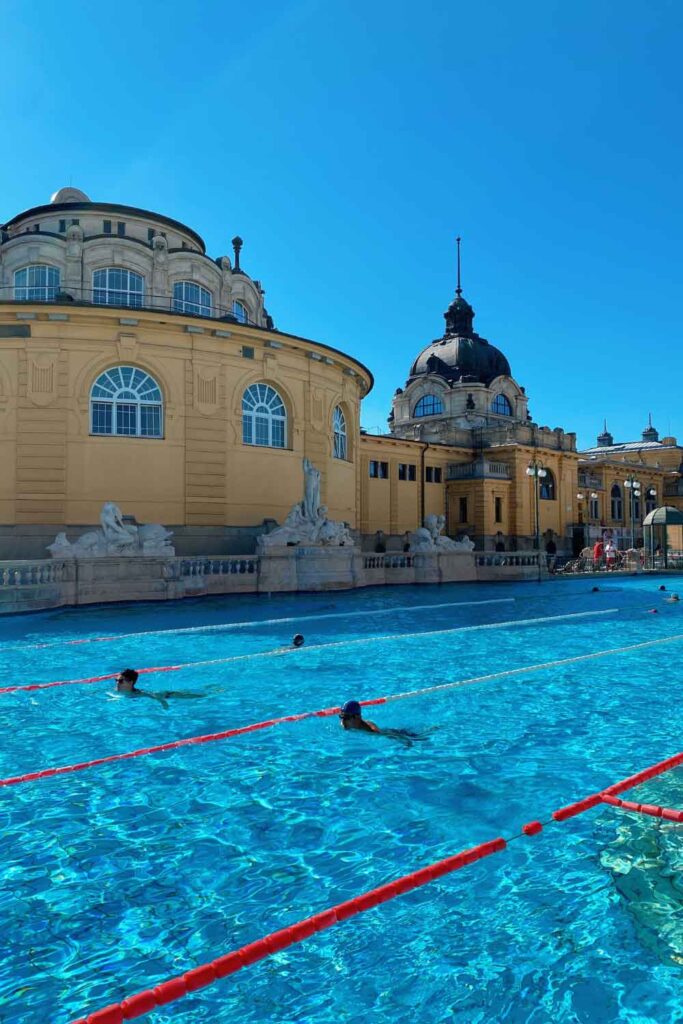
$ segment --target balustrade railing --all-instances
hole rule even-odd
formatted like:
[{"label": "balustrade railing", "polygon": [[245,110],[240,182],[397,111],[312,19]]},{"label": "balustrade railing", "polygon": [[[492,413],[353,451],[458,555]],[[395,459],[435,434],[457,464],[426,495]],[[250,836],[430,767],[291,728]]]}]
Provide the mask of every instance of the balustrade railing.
[{"label": "balustrade railing", "polygon": [[0,561],[0,587],[12,587],[35,586],[62,582],[64,574],[64,562],[59,560],[41,560],[39,561]]},{"label": "balustrade railing", "polygon": [[487,567],[505,567],[510,566],[515,567],[538,566],[538,561],[539,555],[536,553],[523,554],[515,553],[497,554],[492,554],[476,555],[477,565]]},{"label": "balustrade railing", "polygon": [[409,553],[388,553],[386,554],[380,554],[366,555],[364,558],[364,569],[401,569],[412,568],[414,564],[414,556]]},{"label": "balustrade railing", "polygon": [[258,570],[258,556],[232,556],[230,557],[206,557],[184,558],[178,559],[181,577],[195,577],[256,574]]}]

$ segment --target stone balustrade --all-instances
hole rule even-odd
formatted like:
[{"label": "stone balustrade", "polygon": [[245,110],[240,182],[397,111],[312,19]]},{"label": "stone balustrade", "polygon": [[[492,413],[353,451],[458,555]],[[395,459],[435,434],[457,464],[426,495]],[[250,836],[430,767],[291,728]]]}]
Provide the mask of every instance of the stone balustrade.
[{"label": "stone balustrade", "polygon": [[60,560],[38,561],[0,561],[0,587],[4,588],[34,586],[59,583],[65,578],[65,563]]}]

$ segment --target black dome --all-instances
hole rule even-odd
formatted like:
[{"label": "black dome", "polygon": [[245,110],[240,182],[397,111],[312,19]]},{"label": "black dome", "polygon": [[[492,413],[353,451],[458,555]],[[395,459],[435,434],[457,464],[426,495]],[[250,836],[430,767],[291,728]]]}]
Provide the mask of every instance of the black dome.
[{"label": "black dome", "polygon": [[502,375],[511,376],[509,363],[503,354],[473,330],[474,310],[459,294],[444,314],[446,321],[446,332],[443,338],[435,340],[420,353],[411,368],[410,379],[429,373],[440,375],[450,383],[464,380],[484,383],[487,387],[497,377]]}]

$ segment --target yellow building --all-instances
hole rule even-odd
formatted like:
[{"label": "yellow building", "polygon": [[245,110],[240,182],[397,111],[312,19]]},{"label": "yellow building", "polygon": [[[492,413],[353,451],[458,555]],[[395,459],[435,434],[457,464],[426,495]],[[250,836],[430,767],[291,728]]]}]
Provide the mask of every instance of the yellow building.
[{"label": "yellow building", "polygon": [[277,330],[264,305],[264,289],[240,265],[242,239],[233,238],[233,257],[210,258],[198,233],[169,217],[123,205],[91,202],[85,194],[71,187],[55,193],[50,203],[16,215],[0,231],[0,558],[41,557],[58,531],[72,538],[97,522],[102,503],[112,500],[139,522],[158,522],[171,527],[179,554],[253,552],[257,534],[283,518],[301,495],[301,459],[306,456],[321,470],[321,497],[333,519],[346,520],[367,547],[399,547],[428,514],[444,515],[450,536],[470,535],[480,550],[529,550],[538,543],[568,554],[587,541],[587,526],[607,521],[624,526],[623,508],[606,497],[624,472],[620,459],[662,500],[679,487],[681,452],[672,439],[626,452],[606,445],[578,456],[574,433],[533,423],[524,389],[518,384],[503,353],[473,330],[474,312],[459,287],[445,315],[445,333],[421,350],[393,400],[389,435],[372,436],[360,431],[360,405],[373,384],[371,372],[355,359],[324,344]]},{"label": "yellow building", "polygon": [[650,419],[639,440],[616,443],[605,426],[594,447],[582,451],[579,466],[579,521],[584,544],[593,544],[608,529],[619,547],[640,546],[643,540],[642,519],[660,505],[670,505],[683,511],[683,447],[678,445],[675,437],[660,438]]},{"label": "yellow building", "polygon": [[103,501],[114,501],[140,522],[160,522],[173,528],[179,553],[251,551],[265,518],[281,520],[301,495],[301,459],[307,455],[321,471],[321,492],[332,516],[357,527],[360,401],[373,384],[370,372],[360,362],[327,346],[275,330],[264,307],[262,287],[239,267],[241,239],[234,239],[234,258],[210,259],[198,234],[172,219],[126,206],[93,203],[77,189],[63,189],[47,204],[19,214],[2,227],[0,250],[0,557],[45,557],[45,547],[61,529],[71,536],[97,521]]}]

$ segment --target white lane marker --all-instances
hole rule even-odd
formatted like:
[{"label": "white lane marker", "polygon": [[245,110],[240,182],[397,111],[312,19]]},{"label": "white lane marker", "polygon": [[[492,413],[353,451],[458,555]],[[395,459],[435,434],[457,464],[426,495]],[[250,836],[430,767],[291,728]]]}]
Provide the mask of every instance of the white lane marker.
[{"label": "white lane marker", "polygon": [[125,639],[150,636],[177,635],[217,631],[228,631],[267,625],[274,625],[331,619],[365,617],[409,611],[413,612],[447,608],[466,607],[515,603],[516,598],[501,598],[469,602],[448,602],[432,604],[404,606],[343,612],[311,614],[306,616],[294,616],[239,622],[143,631],[107,636],[36,643],[0,647],[0,651],[10,651],[40,649],[58,646],[79,645],[117,641]]}]

